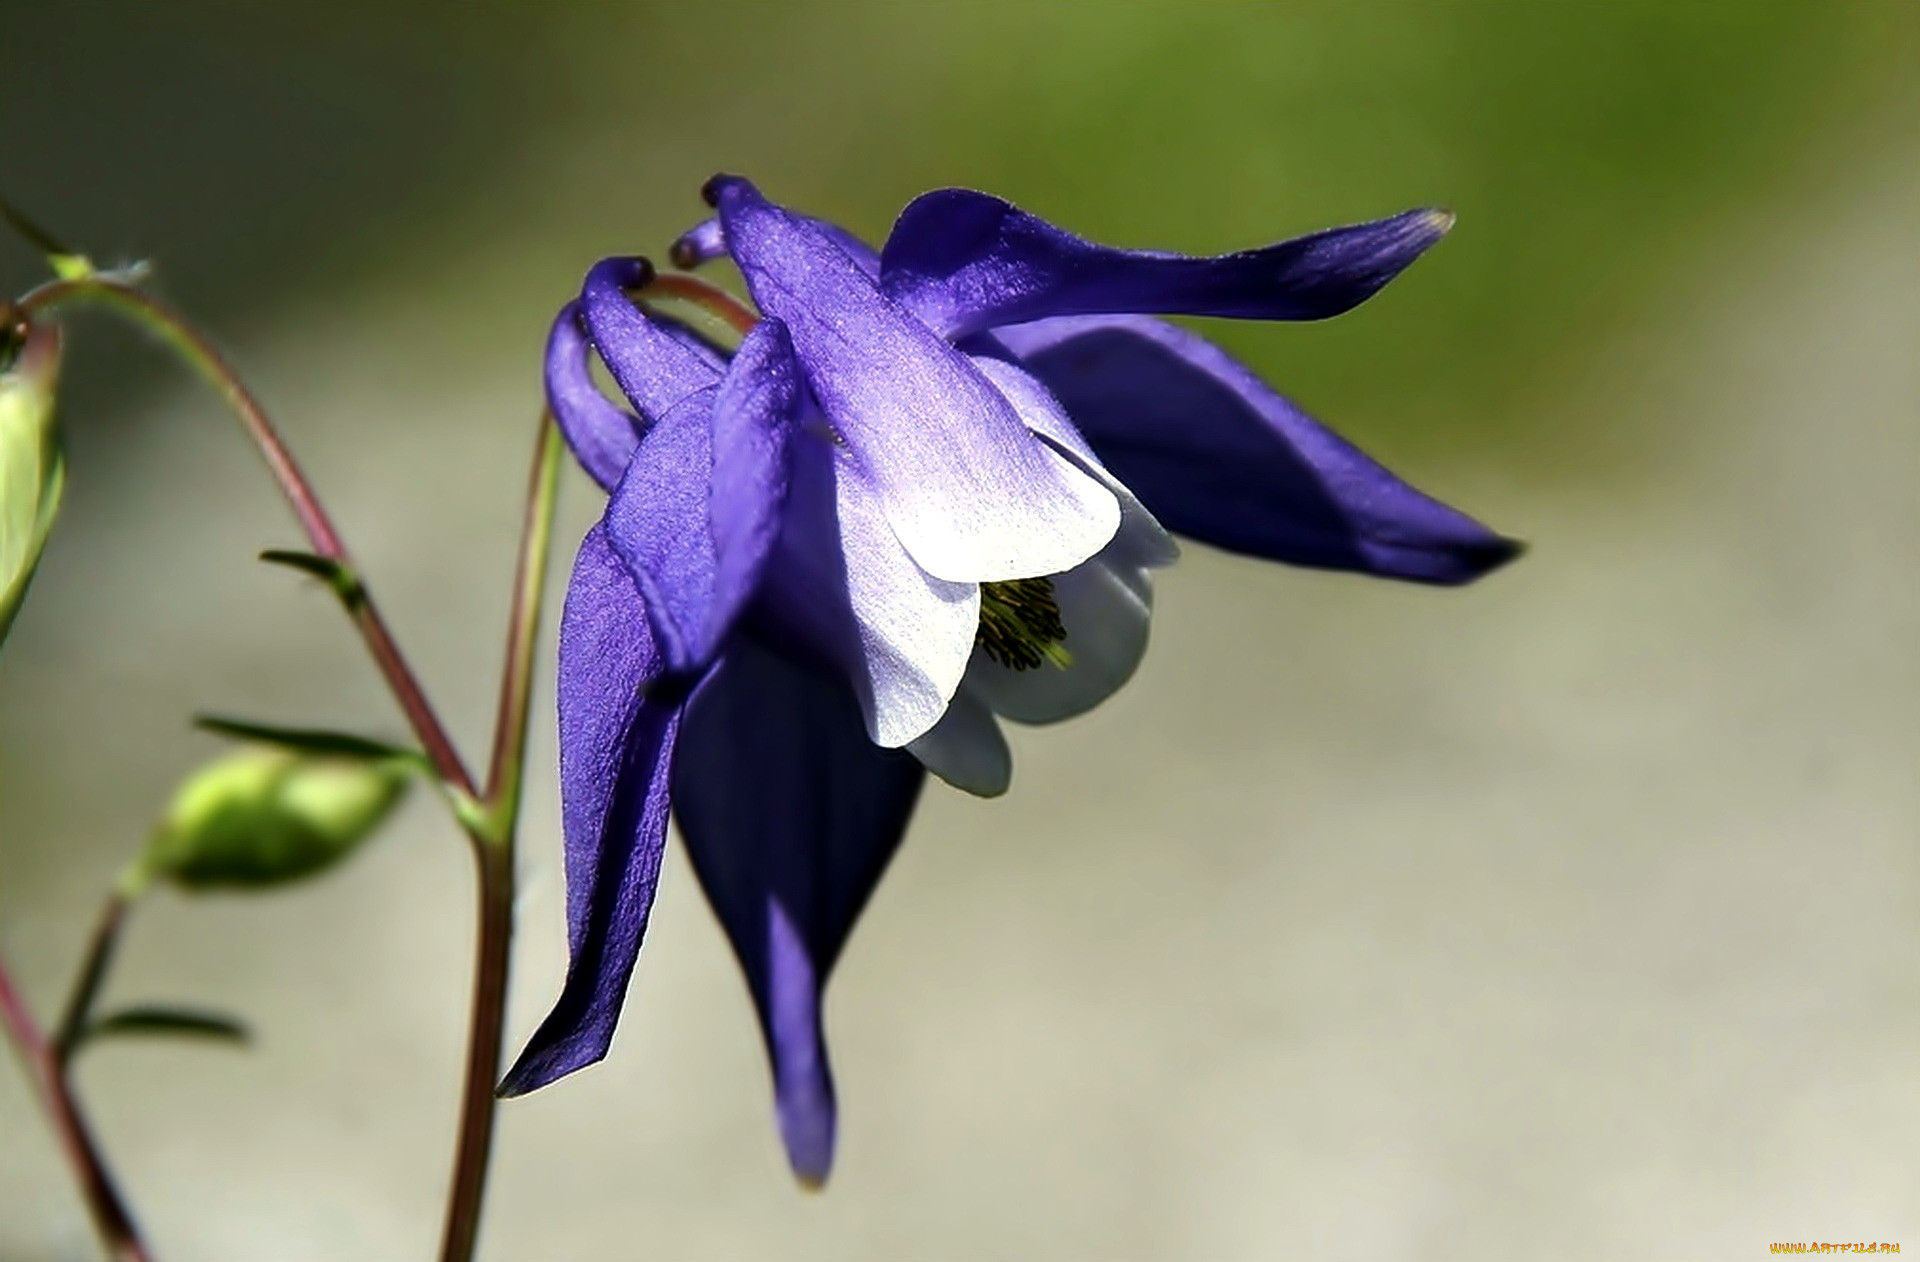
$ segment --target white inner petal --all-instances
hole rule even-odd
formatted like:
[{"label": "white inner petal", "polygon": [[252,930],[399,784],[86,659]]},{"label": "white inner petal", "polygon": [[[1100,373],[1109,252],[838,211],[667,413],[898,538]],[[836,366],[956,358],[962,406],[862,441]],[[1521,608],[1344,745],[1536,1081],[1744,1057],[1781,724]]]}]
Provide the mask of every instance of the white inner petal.
[{"label": "white inner petal", "polygon": [[896,539],[869,488],[845,468],[843,453],[810,433],[795,440],[787,523],[768,573],[766,595],[780,615],[844,673],[861,706],[870,737],[881,746],[901,747],[924,734],[939,721],[963,676],[978,626],[979,585],[937,579],[919,567]]},{"label": "white inner petal", "polygon": [[[917,453],[914,462],[889,460],[871,480],[873,495],[886,506],[889,520],[907,552],[932,575],[974,582],[1002,581],[1060,572],[1098,553],[1115,535],[1122,512],[1112,491],[1050,445],[1020,431],[1016,441],[1032,444],[1027,471],[1012,474],[1024,483],[986,477],[981,466],[997,458],[957,459],[944,465],[925,453]],[[917,422],[930,426],[951,423],[943,417],[927,416]]]},{"label": "white inner petal", "polygon": [[1045,385],[1016,365],[988,357],[975,357],[974,364],[998,388],[1019,413],[1024,424],[1063,459],[1102,484],[1114,495],[1121,509],[1121,522],[1112,542],[1129,545],[1124,557],[1114,557],[1111,545],[1101,555],[1135,566],[1165,566],[1178,558],[1178,544],[1128,488],[1104,466]]},{"label": "white inner petal", "polygon": [[985,798],[1005,794],[1012,775],[1011,752],[990,706],[967,686],[962,684],[938,724],[906,747],[928,770],[956,788]]}]

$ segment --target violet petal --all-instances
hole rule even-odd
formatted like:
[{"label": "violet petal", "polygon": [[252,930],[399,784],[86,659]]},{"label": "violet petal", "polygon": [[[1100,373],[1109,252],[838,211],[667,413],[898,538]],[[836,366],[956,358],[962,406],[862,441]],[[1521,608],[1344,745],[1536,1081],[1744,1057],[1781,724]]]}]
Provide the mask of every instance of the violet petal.
[{"label": "violet petal", "polygon": [[1273,320],[1308,320],[1340,315],[1374,294],[1449,230],[1451,215],[1424,208],[1368,223],[1329,229],[1256,249],[1209,257],[1106,247],[1084,240],[991,195],[963,189],[944,189],[921,195],[902,212],[882,252],[882,288],[950,337],[1053,316],[1135,313],[1204,315]]},{"label": "violet petal", "polygon": [[[726,255],[727,249],[724,230],[718,217],[704,221],[685,233],[673,243],[670,253],[676,266],[690,269]],[[817,228],[837,245],[870,277],[877,278],[880,271],[880,254],[875,248],[851,232],[830,221],[788,212]]]},{"label": "violet petal", "polygon": [[720,640],[755,589],[778,530],[787,492],[787,445],[801,389],[783,326],[766,320],[749,333],[720,385],[685,396],[646,434],[607,507],[607,538],[636,581],[669,671],[681,673],[699,670],[714,656]]},{"label": "violet petal", "polygon": [[640,427],[637,417],[607,398],[594,382],[590,370],[591,343],[581,327],[578,303],[570,303],[562,309],[552,328],[546,352],[545,385],[548,404],[557,425],[584,470],[606,491],[617,485],[637,445]]},{"label": "violet petal", "polygon": [[684,330],[650,318],[627,296],[626,289],[645,280],[650,270],[643,260],[611,257],[595,265],[584,280],[579,302],[588,332],[614,378],[638,414],[647,422],[656,422],[688,395],[717,383],[724,370],[716,355]]},{"label": "violet petal", "polygon": [[1144,316],[1056,319],[996,333],[1052,391],[1102,460],[1168,529],[1226,549],[1299,565],[1438,584],[1468,583],[1516,557],[1523,546],[1413,488],[1293,405],[1216,347],[1186,330]]},{"label": "violet petal", "polygon": [[678,699],[654,694],[664,665],[639,610],[640,596],[597,525],[580,545],[560,627],[558,687],[560,772],[565,848],[570,962],[561,994],[500,1086],[503,1094],[522,1095],[599,1060],[606,1055],[647,923],[665,845],[670,765],[681,709]]}]

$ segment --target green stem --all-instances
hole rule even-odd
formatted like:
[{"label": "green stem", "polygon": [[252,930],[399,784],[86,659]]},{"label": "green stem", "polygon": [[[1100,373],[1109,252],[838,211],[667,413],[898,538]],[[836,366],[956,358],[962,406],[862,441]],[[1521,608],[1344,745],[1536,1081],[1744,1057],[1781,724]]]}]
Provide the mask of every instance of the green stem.
[{"label": "green stem", "polygon": [[474,1253],[491,1152],[506,1002],[514,893],[514,850],[524,771],[535,649],[544,595],[563,443],[557,428],[543,412],[526,504],[482,825],[471,832],[476,867],[478,911],[474,981],[459,1132],[440,1255],[442,1262],[468,1262]]},{"label": "green stem", "polygon": [[499,817],[499,826],[509,831],[519,809],[528,733],[528,718],[539,615],[543,602],[564,441],[550,414],[543,413],[528,493],[516,574],[513,612],[511,616],[486,791],[486,801]]},{"label": "green stem", "polygon": [[29,317],[71,303],[93,303],[117,310],[156,335],[221,394],[240,420],[286,498],[316,554],[334,563],[349,580],[352,598],[342,601],[441,780],[470,798],[476,790],[462,760],[363,583],[345,545],[313,489],[255,397],[209,340],[181,315],[134,285],[98,273],[49,282],[20,299],[17,309]]},{"label": "green stem", "polygon": [[106,900],[89,943],[88,951],[52,1040],[53,1051],[63,1068],[71,1059],[85,1035],[95,1004],[116,950],[120,934],[130,904],[124,893],[116,888]]}]

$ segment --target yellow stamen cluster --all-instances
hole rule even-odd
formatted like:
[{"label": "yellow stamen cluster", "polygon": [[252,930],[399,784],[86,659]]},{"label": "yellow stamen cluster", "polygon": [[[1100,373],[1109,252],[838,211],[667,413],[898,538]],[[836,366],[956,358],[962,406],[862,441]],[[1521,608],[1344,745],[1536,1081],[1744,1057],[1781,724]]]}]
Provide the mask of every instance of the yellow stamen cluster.
[{"label": "yellow stamen cluster", "polygon": [[1061,669],[1071,664],[1072,655],[1065,647],[1066,632],[1051,581],[1044,577],[981,584],[981,607],[975,645],[1000,664],[1014,670],[1037,669],[1046,661]]}]

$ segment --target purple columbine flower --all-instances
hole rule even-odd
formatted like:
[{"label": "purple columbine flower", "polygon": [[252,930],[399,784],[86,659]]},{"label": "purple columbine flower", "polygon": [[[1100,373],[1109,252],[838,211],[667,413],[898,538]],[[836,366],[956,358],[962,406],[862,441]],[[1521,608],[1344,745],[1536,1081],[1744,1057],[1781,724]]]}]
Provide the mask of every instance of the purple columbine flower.
[{"label": "purple columbine flower", "polygon": [[[1198,336],[1150,317],[1167,313],[1297,321],[1338,315],[1368,298],[1447,231],[1449,216],[1425,209],[1213,259],[1111,249],[1083,241],[994,197],[959,189],[931,192],[908,206],[879,254],[844,230],[770,203],[744,178],[717,176],[704,192],[719,213],[674,244],[673,259],[686,268],[725,254],[738,265],[762,317],[730,355],[683,325],[640,308],[630,296],[653,276],[644,260],[604,260],[555,322],[545,370],[550,404],[578,459],[611,497],[577,554],[561,626],[558,697],[571,963],[562,994],[503,1084],[522,1094],[605,1056],[649,914],[671,813],[748,978],[770,1056],[779,1126],[796,1173],[818,1183],[831,1165],[836,1112],[820,1016],[822,987],[899,840],[928,771],[971,793],[1003,793],[1012,771],[999,720],[1046,724],[1089,710],[1130,678],[1147,644],[1152,569],[1175,559],[1170,531],[1261,558],[1427,583],[1468,583],[1517,555],[1519,546],[1401,482]],[[603,396],[589,374],[596,353],[627,398],[624,407]]]}]

